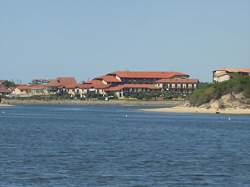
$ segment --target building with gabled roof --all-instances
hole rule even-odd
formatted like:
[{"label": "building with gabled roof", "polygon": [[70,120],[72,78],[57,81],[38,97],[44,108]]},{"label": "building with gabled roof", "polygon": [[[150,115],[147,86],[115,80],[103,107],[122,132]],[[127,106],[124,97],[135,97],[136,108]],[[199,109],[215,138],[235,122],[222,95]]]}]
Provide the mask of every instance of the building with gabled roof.
[{"label": "building with gabled roof", "polygon": [[237,74],[243,76],[250,76],[250,68],[221,68],[223,69],[218,69],[213,71],[213,81],[216,82],[221,82],[229,80],[233,77],[233,75]]},{"label": "building with gabled roof", "polygon": [[77,83],[76,79],[73,77],[58,77],[58,78],[50,80],[47,85],[49,90],[50,95],[51,94],[55,94],[60,95],[67,94],[71,96],[69,97],[74,97],[75,95],[75,89],[76,89],[78,84]]},{"label": "building with gabled roof", "polygon": [[184,73],[177,72],[159,71],[115,71],[117,72],[109,73],[111,75],[115,75],[121,78],[155,78],[159,79],[166,78],[171,78],[179,76],[183,76],[188,77],[188,75]]},{"label": "building with gabled roof", "polygon": [[121,79],[119,77],[112,75],[103,75],[105,76],[101,76],[94,79],[95,80],[101,80],[105,85],[114,86],[119,84],[122,83]]},{"label": "building with gabled roof", "polygon": [[[188,79],[189,75],[184,73],[168,71],[167,72],[159,71],[116,71],[107,74],[103,76],[97,77],[92,80],[87,82],[80,86],[84,93],[89,93],[91,89],[96,91],[96,93],[101,93],[102,95],[109,94],[114,94],[120,98],[125,95],[142,92],[146,92],[154,90],[160,90],[164,91],[163,86],[165,84],[156,81],[166,81],[174,79],[176,80],[186,80],[185,84],[182,81],[181,86],[182,84],[184,88],[187,83],[188,85],[187,81],[191,81],[193,79]],[[194,86],[192,88],[196,87],[198,83],[196,81],[195,84],[188,83]],[[189,88],[189,93],[191,90]],[[159,87],[160,84],[162,87]]]},{"label": "building with gabled roof", "polygon": [[23,84],[19,84],[21,85],[17,85],[11,92],[12,96],[19,97],[28,97],[36,95],[42,96],[40,95],[46,95],[50,94],[48,92],[48,87],[45,85],[35,85]]},{"label": "building with gabled roof", "polygon": [[105,95],[105,91],[104,90],[109,87],[109,85],[104,83],[102,80],[97,79],[93,79],[93,80],[85,82],[81,84],[79,84],[75,90],[76,94],[80,96],[80,98],[81,98],[87,95],[100,95],[104,96]]},{"label": "building with gabled roof", "polygon": [[5,96],[11,93],[11,91],[4,86],[2,85],[0,85],[0,96]]},{"label": "building with gabled roof", "polygon": [[123,82],[126,83],[144,83],[149,84],[154,82],[160,79],[164,79],[175,78],[179,77],[180,78],[187,78],[190,76],[184,73],[177,72],[151,71],[117,71],[115,72],[107,74],[115,76]]},{"label": "building with gabled roof", "polygon": [[55,79],[49,81],[47,86],[49,87],[64,88],[68,89],[72,89],[76,88],[77,84],[76,79],[73,77],[59,77]]}]

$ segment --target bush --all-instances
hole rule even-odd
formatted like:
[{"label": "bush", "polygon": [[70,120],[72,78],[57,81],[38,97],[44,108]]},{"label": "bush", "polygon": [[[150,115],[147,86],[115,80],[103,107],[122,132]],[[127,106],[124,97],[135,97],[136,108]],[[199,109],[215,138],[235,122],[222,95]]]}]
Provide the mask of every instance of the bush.
[{"label": "bush", "polygon": [[161,93],[157,91],[151,91],[147,92],[140,92],[132,94],[129,95],[129,97],[135,98],[139,100],[150,100],[154,99],[156,100],[159,96],[160,98]]},{"label": "bush", "polygon": [[239,93],[243,92],[243,93],[246,98],[250,98],[250,77],[243,77],[238,75],[234,75],[232,79],[219,83],[209,84],[205,84],[200,86],[199,89],[195,90],[191,96],[189,98],[191,105],[195,106],[199,106],[206,103],[210,102],[213,99],[218,99],[222,96],[226,94]]},{"label": "bush", "polygon": [[244,91],[243,90],[243,94],[246,98],[250,98],[250,85],[247,85]]}]

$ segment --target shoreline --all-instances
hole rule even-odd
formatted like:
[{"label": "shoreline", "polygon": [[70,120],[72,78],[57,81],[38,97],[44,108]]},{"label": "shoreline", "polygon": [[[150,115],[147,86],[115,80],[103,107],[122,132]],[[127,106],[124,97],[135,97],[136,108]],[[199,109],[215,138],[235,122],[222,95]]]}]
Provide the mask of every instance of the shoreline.
[{"label": "shoreline", "polygon": [[218,114],[239,114],[250,115],[250,108],[246,109],[232,108],[221,109],[218,111],[217,110],[212,108],[213,109],[200,108],[196,107],[192,107],[176,106],[177,107],[163,108],[145,109],[141,109],[142,111],[151,112],[156,112],[173,113],[184,113],[209,114],[217,114],[217,112],[219,112]]},{"label": "shoreline", "polygon": [[184,101],[152,101],[154,100],[149,101],[131,100],[111,100],[107,101],[101,100],[66,100],[68,99],[62,100],[47,100],[29,99],[31,100],[25,99],[6,99],[4,100],[3,101],[3,105],[9,105],[7,106],[16,105],[113,105],[142,106],[153,106],[158,107],[177,106],[184,103]]},{"label": "shoreline", "polygon": [[4,104],[1,103],[0,105],[0,109],[2,107],[9,107],[14,105]]}]

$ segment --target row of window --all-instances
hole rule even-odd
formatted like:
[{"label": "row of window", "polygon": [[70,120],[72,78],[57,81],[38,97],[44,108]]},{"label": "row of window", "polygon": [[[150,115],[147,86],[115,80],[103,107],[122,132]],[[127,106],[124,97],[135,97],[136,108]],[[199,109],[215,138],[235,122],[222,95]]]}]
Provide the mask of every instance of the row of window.
[{"label": "row of window", "polygon": [[164,87],[169,88],[196,88],[197,86],[197,84],[167,84],[165,85],[164,86]]}]

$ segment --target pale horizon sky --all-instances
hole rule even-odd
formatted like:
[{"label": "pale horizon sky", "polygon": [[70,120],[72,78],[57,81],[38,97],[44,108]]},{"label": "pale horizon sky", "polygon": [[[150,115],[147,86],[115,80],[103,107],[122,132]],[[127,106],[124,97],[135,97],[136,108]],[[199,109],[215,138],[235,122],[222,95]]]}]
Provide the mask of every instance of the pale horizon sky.
[{"label": "pale horizon sky", "polygon": [[177,71],[190,74],[192,78],[197,78],[203,81],[212,81],[212,70],[225,67],[250,68],[250,0],[211,0],[207,1],[193,0],[122,0],[73,0],[43,0],[39,1],[27,0],[9,0],[0,2],[0,79],[19,80],[27,82],[35,78],[54,78],[58,76],[75,76],[78,81],[87,80],[116,70],[159,71]]}]

